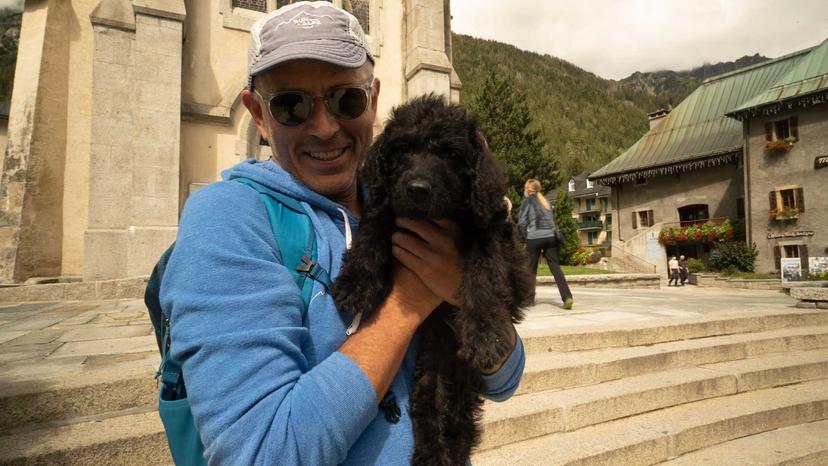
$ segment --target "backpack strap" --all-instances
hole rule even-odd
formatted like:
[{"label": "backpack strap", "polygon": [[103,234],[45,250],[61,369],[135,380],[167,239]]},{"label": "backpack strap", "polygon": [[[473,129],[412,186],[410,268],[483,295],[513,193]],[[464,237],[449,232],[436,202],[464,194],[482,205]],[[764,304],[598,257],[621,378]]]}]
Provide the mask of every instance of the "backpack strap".
[{"label": "backpack strap", "polygon": [[317,261],[316,239],[311,220],[299,201],[246,178],[235,178],[234,180],[250,187],[259,192],[265,205],[274,235],[282,257],[282,263],[287,267],[302,292],[302,296],[306,311],[309,305],[314,281],[321,283],[325,288],[327,292],[331,292],[332,282],[328,273]]}]

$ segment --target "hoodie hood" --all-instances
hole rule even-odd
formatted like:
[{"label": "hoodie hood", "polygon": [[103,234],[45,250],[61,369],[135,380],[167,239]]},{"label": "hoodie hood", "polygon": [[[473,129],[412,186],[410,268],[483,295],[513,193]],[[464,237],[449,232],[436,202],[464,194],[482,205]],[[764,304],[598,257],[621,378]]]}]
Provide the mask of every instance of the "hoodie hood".
[{"label": "hoodie hood", "polygon": [[321,210],[325,212],[333,219],[338,219],[342,222],[342,212],[346,213],[352,226],[358,224],[358,220],[354,216],[347,208],[313,191],[286,171],[279,165],[271,159],[263,161],[249,159],[222,172],[222,179],[229,181],[238,178],[247,178],[265,186],[270,189],[287,195],[309,205],[315,210]]}]

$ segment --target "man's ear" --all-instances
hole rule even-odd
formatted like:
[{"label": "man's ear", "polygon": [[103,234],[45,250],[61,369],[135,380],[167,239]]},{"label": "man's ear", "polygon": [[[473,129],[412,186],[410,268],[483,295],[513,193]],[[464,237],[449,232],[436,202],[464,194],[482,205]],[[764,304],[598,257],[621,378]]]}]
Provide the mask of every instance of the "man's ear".
[{"label": "man's ear", "polygon": [[267,141],[269,139],[264,117],[264,109],[259,100],[247,87],[242,92],[241,96],[242,102],[251,114],[257,126],[257,128],[261,138]]},{"label": "man's ear", "polygon": [[372,90],[373,95],[372,96],[371,107],[374,114],[376,116],[378,100],[381,84],[379,78],[374,78]]}]

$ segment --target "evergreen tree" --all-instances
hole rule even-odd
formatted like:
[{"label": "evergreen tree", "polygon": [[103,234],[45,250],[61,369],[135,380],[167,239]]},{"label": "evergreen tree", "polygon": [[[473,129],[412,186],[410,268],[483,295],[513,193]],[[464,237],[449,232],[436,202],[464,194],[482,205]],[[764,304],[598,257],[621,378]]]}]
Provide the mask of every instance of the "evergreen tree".
[{"label": "evergreen tree", "polygon": [[504,166],[506,178],[507,195],[515,206],[520,205],[525,181],[530,178],[538,179],[545,189],[550,189],[559,183],[559,171],[558,156],[549,150],[540,132],[532,127],[532,117],[528,107],[526,91],[515,91],[512,85],[513,76],[499,76],[495,71],[491,71],[478,92],[472,96],[468,109],[479,118],[484,134],[488,141],[491,150]]},{"label": "evergreen tree", "polygon": [[559,190],[553,205],[556,227],[560,230],[564,237],[564,245],[560,248],[561,264],[571,264],[572,255],[578,250],[580,243],[576,222],[572,215],[573,207],[573,200],[565,191]]}]

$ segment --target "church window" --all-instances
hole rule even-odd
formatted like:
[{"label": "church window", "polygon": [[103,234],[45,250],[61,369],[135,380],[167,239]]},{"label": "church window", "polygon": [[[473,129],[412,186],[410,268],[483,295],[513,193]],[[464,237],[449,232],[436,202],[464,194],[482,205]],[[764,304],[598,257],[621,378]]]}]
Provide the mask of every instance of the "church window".
[{"label": "church window", "polygon": [[241,8],[256,11],[263,12],[267,12],[267,4],[266,0],[233,0],[232,5],[235,8]]}]

